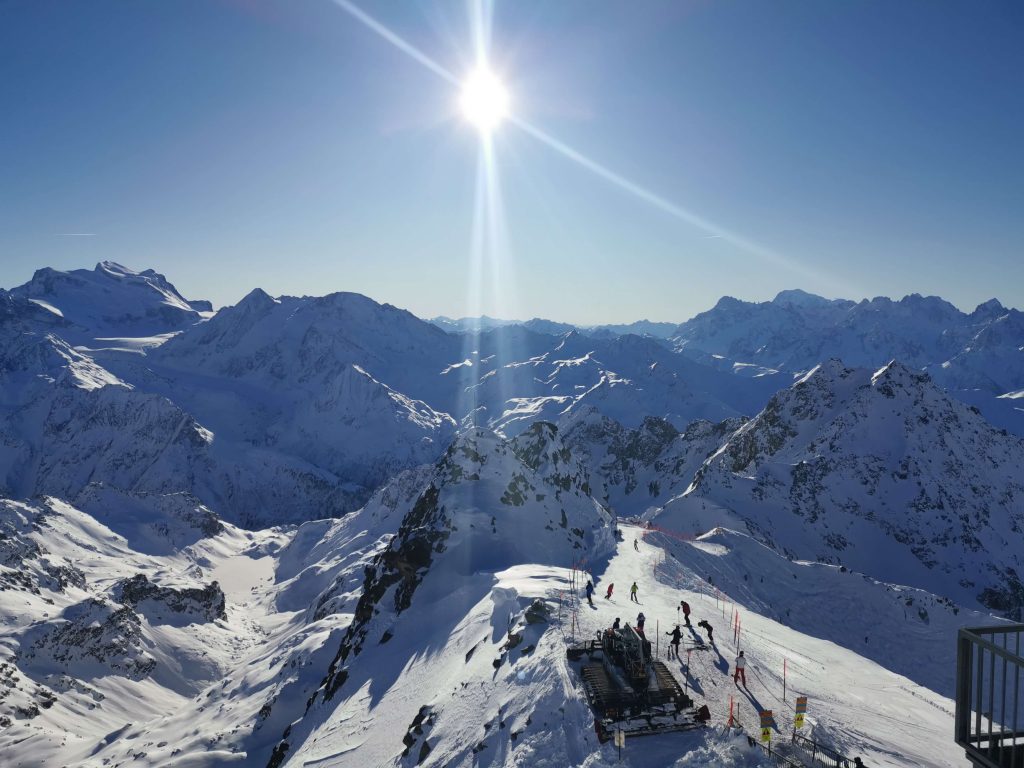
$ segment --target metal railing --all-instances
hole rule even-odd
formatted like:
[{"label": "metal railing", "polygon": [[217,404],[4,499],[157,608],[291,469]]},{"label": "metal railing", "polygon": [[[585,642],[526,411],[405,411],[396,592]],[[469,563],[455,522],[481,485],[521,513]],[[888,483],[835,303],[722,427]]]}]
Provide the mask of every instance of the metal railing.
[{"label": "metal railing", "polygon": [[793,733],[792,742],[809,754],[812,765],[819,765],[828,768],[853,768],[854,762],[833,749],[820,744],[798,733]]},{"label": "metal railing", "polygon": [[750,746],[758,746],[769,760],[771,760],[777,768],[805,768],[803,763],[780,753],[771,747],[771,743],[763,743],[748,734],[747,739]]},{"label": "metal railing", "polygon": [[1024,768],[1024,690],[1024,659],[1021,655],[1024,624],[959,629],[957,641],[957,661],[955,738],[974,765],[980,768]]}]

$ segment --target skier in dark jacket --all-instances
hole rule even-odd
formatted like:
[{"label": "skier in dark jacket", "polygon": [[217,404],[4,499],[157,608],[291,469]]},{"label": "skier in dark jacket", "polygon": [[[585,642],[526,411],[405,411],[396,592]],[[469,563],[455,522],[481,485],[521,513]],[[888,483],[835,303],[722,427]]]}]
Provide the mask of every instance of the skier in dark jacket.
[{"label": "skier in dark jacket", "polygon": [[586,596],[587,600],[591,607],[595,607],[593,602],[592,597],[594,591],[594,587],[591,581],[589,579],[586,585]]},{"label": "skier in dark jacket", "polygon": [[616,617],[611,628],[612,630],[616,630],[620,629],[620,618]]},{"label": "skier in dark jacket", "polygon": [[680,628],[677,624],[672,631],[665,634],[672,637],[669,646],[669,658],[679,658],[679,647],[681,640],[681,633]]},{"label": "skier in dark jacket", "polygon": [[637,618],[636,630],[644,637],[645,615],[641,611]]},{"label": "skier in dark jacket", "polygon": [[713,638],[713,628],[706,620],[702,620],[696,625],[705,629],[708,635],[709,642],[714,643]]}]

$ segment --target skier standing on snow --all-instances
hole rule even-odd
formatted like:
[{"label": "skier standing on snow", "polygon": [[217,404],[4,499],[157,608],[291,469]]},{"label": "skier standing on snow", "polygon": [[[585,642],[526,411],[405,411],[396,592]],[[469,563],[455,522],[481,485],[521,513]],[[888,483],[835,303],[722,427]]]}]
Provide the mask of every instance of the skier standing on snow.
[{"label": "skier standing on snow", "polygon": [[678,623],[671,632],[667,632],[666,635],[671,636],[672,639],[669,645],[669,658],[676,658],[678,661],[679,655],[679,647],[681,640],[681,632]]},{"label": "skier standing on snow", "polygon": [[690,612],[690,607],[689,603],[684,600],[681,600],[680,605],[683,615],[685,624],[687,627],[691,627],[690,618],[689,620]]},{"label": "skier standing on snow", "polygon": [[746,661],[742,649],[735,661],[735,666],[734,683],[735,683],[741,680],[744,687],[746,687],[745,674],[745,667]]},{"label": "skier standing on snow", "polygon": [[633,543],[635,551],[639,552],[638,542],[637,538],[634,538],[634,542]]},{"label": "skier standing on snow", "polygon": [[605,599],[610,599],[612,595],[614,587],[614,583],[610,583],[608,587],[606,592]]},{"label": "skier standing on snow", "polygon": [[589,579],[586,585],[586,595],[588,603],[591,607],[595,607],[592,599],[592,595],[594,591],[594,587],[591,581]]},{"label": "skier standing on snow", "polygon": [[638,588],[637,583],[634,581],[630,589],[630,597],[631,601],[639,603],[637,596]]},{"label": "skier standing on snow", "polygon": [[702,620],[696,625],[705,629],[708,635],[709,642],[714,643],[713,638],[713,628],[706,620]]},{"label": "skier standing on snow", "polygon": [[639,634],[644,636],[644,632],[645,616],[642,611],[638,615],[636,628]]}]

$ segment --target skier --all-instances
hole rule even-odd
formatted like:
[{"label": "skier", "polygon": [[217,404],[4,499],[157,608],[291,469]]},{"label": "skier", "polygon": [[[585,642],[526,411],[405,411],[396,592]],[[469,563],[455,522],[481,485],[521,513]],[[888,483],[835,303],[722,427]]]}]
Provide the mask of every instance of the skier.
[{"label": "skier", "polygon": [[709,642],[714,643],[713,638],[713,628],[706,620],[702,620],[696,625],[705,629],[708,635]]},{"label": "skier", "polygon": [[669,658],[675,657],[678,661],[679,655],[679,645],[681,641],[681,632],[678,623],[671,632],[667,632],[666,635],[671,636],[672,639],[669,645]]},{"label": "skier", "polygon": [[638,542],[637,538],[634,538],[633,546],[634,546],[635,551],[639,552]]},{"label": "skier", "polygon": [[613,591],[614,587],[614,583],[610,583],[608,587],[605,597],[605,599],[610,599],[612,596]]},{"label": "skier", "polygon": [[644,636],[644,632],[645,616],[642,611],[638,614],[636,628],[638,633]]},{"label": "skier", "polygon": [[854,760],[854,768],[866,768],[865,764],[862,761],[860,757],[855,757]]},{"label": "skier", "polygon": [[684,600],[680,600],[680,605],[684,619],[685,624],[687,627],[691,627],[690,619],[689,618],[691,609],[689,603]]},{"label": "skier", "polygon": [[612,630],[616,630],[620,629],[620,618],[616,617],[611,628]]},{"label": "skier", "polygon": [[586,595],[588,603],[591,607],[595,607],[592,599],[592,595],[594,591],[594,587],[591,581],[589,579],[586,585]]},{"label": "skier", "polygon": [[746,661],[744,656],[744,652],[741,650],[735,661],[735,665],[734,684],[741,680],[744,687],[746,687],[745,674],[745,665]]},{"label": "skier", "polygon": [[637,597],[638,587],[637,583],[634,581],[630,589],[630,600],[639,604],[639,601]]}]

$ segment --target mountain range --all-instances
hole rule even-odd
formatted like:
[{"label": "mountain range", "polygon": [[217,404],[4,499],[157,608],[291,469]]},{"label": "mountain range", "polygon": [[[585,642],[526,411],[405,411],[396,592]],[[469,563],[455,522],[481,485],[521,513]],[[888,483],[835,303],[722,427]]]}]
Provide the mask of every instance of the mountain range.
[{"label": "mountain range", "polygon": [[[953,648],[936,638],[965,624],[1020,617],[1023,609],[1024,447],[1020,423],[1024,334],[1019,312],[990,301],[966,315],[937,297],[835,301],[792,290],[757,305],[728,298],[671,331],[645,323],[588,329],[531,323],[429,321],[354,293],[275,298],[258,289],[215,313],[207,302],[185,299],[163,275],[104,262],[91,271],[39,270],[29,283],[0,293],[0,689],[0,747],[18,765],[410,765],[513,765],[533,754],[535,764],[604,766],[605,754],[588,731],[589,712],[565,662],[563,632],[596,631],[637,579],[666,624],[683,594],[750,612],[763,658],[798,645],[797,657],[825,655],[854,679],[876,679],[923,723],[947,728]],[[618,598],[566,623],[579,604],[565,588],[574,571],[616,586]],[[889,755],[897,735],[860,719],[856,747]],[[827,618],[830,596],[818,581],[875,616],[847,617],[853,632]],[[856,697],[822,707],[819,734],[839,745],[828,724],[856,714]],[[727,706],[711,664],[695,678],[710,705]],[[693,744],[727,765],[735,745],[725,736]],[[923,748],[902,764],[956,764],[940,749]],[[828,676],[805,662],[805,689],[820,692]],[[629,530],[625,547],[614,538],[617,519],[641,522]],[[902,631],[914,645],[893,646]]]}]

